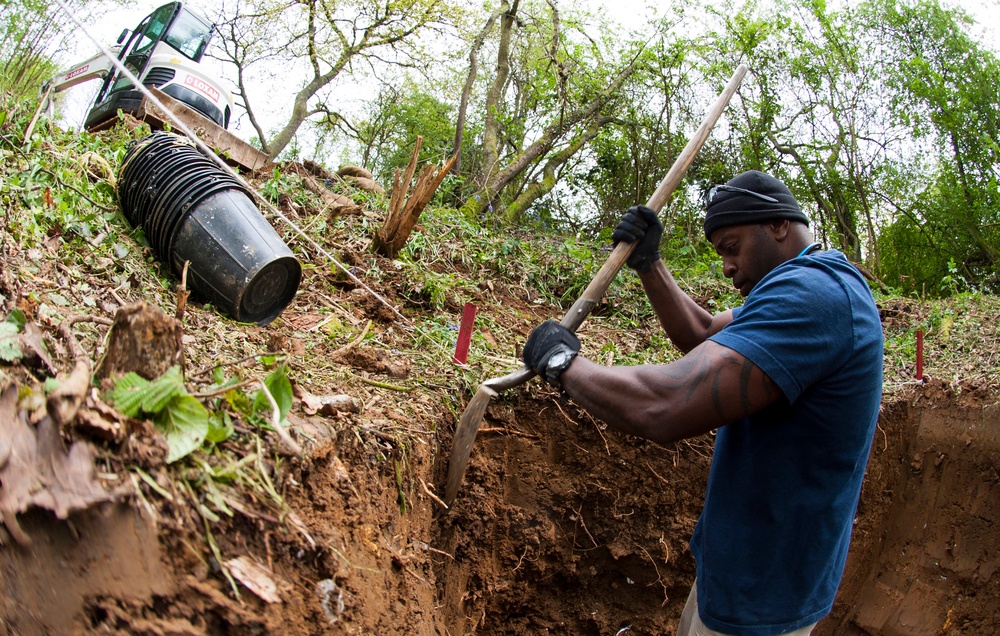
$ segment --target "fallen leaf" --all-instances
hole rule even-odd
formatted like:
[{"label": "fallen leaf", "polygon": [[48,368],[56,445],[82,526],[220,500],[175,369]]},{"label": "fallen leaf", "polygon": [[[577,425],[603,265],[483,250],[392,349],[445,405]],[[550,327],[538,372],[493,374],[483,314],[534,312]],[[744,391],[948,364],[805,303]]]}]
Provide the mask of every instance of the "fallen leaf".
[{"label": "fallen leaf", "polygon": [[322,415],[336,415],[343,411],[354,413],[360,412],[360,408],[355,403],[352,397],[346,394],[342,394],[322,396],[315,396],[308,393],[302,392],[301,398],[303,411],[309,415],[321,414]]},{"label": "fallen leaf", "polygon": [[25,324],[23,332],[20,337],[20,341],[22,352],[26,349],[34,353],[50,372],[54,374],[57,370],[49,355],[43,339],[43,331],[34,321],[30,321]]},{"label": "fallen leaf", "polygon": [[346,467],[337,455],[335,453],[330,460],[329,468],[335,481],[345,483],[353,489],[354,487],[351,479]]},{"label": "fallen leaf", "polygon": [[0,360],[7,362],[13,362],[19,360],[23,357],[23,350],[20,344],[20,336],[18,332],[17,326],[8,322],[0,323]]},{"label": "fallen leaf", "polygon": [[[71,513],[111,499],[111,495],[104,490],[97,478],[90,446],[83,442],[76,442],[67,449],[62,440],[58,428],[50,417],[44,417],[35,428],[28,423],[24,412],[18,410],[18,387],[12,383],[4,387],[0,396],[0,437],[8,442],[5,448],[6,460],[0,464],[0,516],[8,526],[17,526],[16,515],[34,507],[49,509],[60,519],[66,519]],[[17,527],[13,532],[17,534],[21,530]]]},{"label": "fallen leaf", "polygon": [[281,599],[278,593],[278,587],[274,580],[274,575],[269,569],[245,556],[241,556],[229,560],[224,563],[231,575],[264,601],[268,603],[280,603]]},{"label": "fallen leaf", "polygon": [[484,338],[492,347],[496,347],[497,343],[493,336],[488,328],[482,327],[480,330],[480,332]]},{"label": "fallen leaf", "polygon": [[65,307],[70,305],[70,301],[64,296],[58,293],[50,292],[47,297],[56,305]]}]

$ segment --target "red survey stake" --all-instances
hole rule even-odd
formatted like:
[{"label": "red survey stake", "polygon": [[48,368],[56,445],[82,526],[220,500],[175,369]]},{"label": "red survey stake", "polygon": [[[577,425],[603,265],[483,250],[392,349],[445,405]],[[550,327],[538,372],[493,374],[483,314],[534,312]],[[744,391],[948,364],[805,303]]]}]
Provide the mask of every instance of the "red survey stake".
[{"label": "red survey stake", "polygon": [[462,319],[455,351],[453,359],[455,363],[462,364],[466,363],[470,346],[473,328],[477,307],[469,301],[464,307]]},{"label": "red survey stake", "polygon": [[923,380],[923,330],[916,330],[916,380],[921,381]]}]

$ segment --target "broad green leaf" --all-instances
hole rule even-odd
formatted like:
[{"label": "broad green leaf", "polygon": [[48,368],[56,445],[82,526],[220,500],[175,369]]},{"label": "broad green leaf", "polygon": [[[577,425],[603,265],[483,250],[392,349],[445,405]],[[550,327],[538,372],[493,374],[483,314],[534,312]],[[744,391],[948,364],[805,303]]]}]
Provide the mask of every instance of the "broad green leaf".
[{"label": "broad green leaf", "polygon": [[149,381],[134,372],[129,372],[120,378],[116,383],[110,394],[110,399],[115,408],[128,417],[138,417],[142,403],[145,397],[145,389],[149,386]]},{"label": "broad green leaf", "polygon": [[230,438],[234,434],[234,429],[231,418],[227,412],[223,411],[216,411],[211,413],[209,420],[209,428],[205,439],[213,443],[220,443]]},{"label": "broad green leaf", "polygon": [[208,412],[202,404],[195,398],[189,395],[181,395],[175,397],[166,408],[154,418],[154,423],[159,430],[165,434],[168,445],[167,463],[172,463],[186,456],[201,446],[205,439],[209,429],[209,421]]},{"label": "broad green leaf", "polygon": [[[283,420],[291,408],[293,397],[291,383],[287,376],[285,366],[281,365],[265,379],[265,384],[278,406],[280,413],[280,419]],[[263,391],[258,391],[254,403],[254,412],[265,416],[266,420],[271,421],[271,405]]]},{"label": "broad green leaf", "polygon": [[6,322],[15,325],[20,330],[24,328],[27,323],[27,318],[21,309],[15,309],[7,316]]},{"label": "broad green leaf", "polygon": [[23,355],[19,342],[19,330],[17,326],[8,322],[0,323],[0,360],[7,362],[14,362],[21,359]]},{"label": "broad green leaf", "polygon": [[141,409],[149,414],[157,414],[165,408],[175,396],[186,394],[183,378],[179,366],[173,366],[161,376],[149,384],[145,389]]}]

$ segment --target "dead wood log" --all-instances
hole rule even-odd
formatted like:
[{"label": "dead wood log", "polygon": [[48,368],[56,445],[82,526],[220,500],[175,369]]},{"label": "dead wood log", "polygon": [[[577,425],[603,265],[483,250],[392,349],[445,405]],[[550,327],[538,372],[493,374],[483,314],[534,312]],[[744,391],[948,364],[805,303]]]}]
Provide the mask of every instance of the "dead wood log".
[{"label": "dead wood log", "polygon": [[342,178],[351,185],[362,190],[379,194],[384,194],[385,192],[383,187],[372,179],[358,176],[347,175]]},{"label": "dead wood log", "polygon": [[352,176],[374,180],[374,177],[371,172],[359,166],[346,165],[339,168],[336,175],[343,177]]},{"label": "dead wood log", "polygon": [[59,330],[74,358],[74,368],[68,376],[60,374],[61,384],[49,394],[46,400],[46,411],[58,427],[74,420],[90,388],[91,364],[90,359],[77,340],[72,330],[73,325],[87,321],[109,324],[107,318],[79,315],[67,318],[59,326]]},{"label": "dead wood log", "polygon": [[407,242],[420,215],[436,191],[458,157],[457,152],[437,171],[433,165],[426,165],[422,170],[414,186],[407,196],[404,191],[413,179],[422,138],[418,136],[405,176],[401,178],[397,170],[386,220],[381,229],[377,231],[373,243],[374,250],[391,258],[395,257]]},{"label": "dead wood log", "polygon": [[346,196],[333,192],[327,188],[302,165],[294,163],[289,163],[284,166],[289,171],[295,173],[302,179],[303,184],[307,189],[320,197],[324,205],[332,215],[339,215],[360,214],[362,210],[361,206],[355,204],[353,200]]},{"label": "dead wood log", "polygon": [[329,172],[325,167],[318,163],[307,159],[304,159],[302,164],[310,173],[319,178],[325,180],[331,180],[335,178],[335,175]]}]

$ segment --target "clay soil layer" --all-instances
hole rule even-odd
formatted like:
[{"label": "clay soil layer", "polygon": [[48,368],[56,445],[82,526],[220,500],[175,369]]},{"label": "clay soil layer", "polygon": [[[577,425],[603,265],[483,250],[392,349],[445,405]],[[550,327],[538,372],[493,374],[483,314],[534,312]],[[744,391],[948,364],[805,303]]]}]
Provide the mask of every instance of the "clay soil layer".
[{"label": "clay soil layer", "polygon": [[[446,511],[429,495],[443,484],[454,423],[445,410],[430,409],[433,434],[404,442],[384,433],[369,437],[316,416],[299,421],[314,434],[307,458],[291,462],[286,499],[300,525],[237,513],[210,532],[218,552],[205,548],[206,528],[171,517],[169,502],[152,509],[120,502],[100,505],[62,522],[41,510],[20,516],[21,528],[33,539],[29,547],[8,540],[0,550],[0,634],[549,634],[672,634],[695,572],[687,544],[700,510],[714,440],[708,436],[664,448],[611,432],[573,405],[536,389],[503,395],[491,404],[474,448],[467,478],[452,510]],[[997,512],[1000,508],[1000,410],[971,403],[938,382],[883,407],[857,517],[848,565],[833,613],[819,624],[815,634],[894,636],[1000,633],[1000,590],[995,577],[1000,560]],[[259,568],[258,584],[272,584],[272,593],[250,590],[243,575],[233,589],[224,574],[238,571],[214,557],[240,555]]]}]

